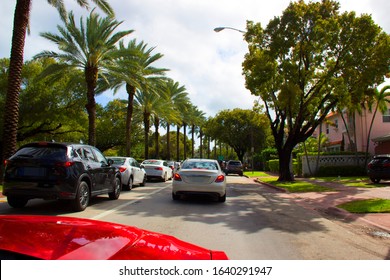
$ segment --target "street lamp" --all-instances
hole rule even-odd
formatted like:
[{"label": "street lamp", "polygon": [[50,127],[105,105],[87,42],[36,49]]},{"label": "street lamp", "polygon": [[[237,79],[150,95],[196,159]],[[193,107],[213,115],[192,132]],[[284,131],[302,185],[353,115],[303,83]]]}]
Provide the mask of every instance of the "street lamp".
[{"label": "street lamp", "polygon": [[225,29],[229,29],[240,32],[240,33],[244,33],[245,34],[246,32],[235,28],[229,27],[218,27],[214,28],[215,33],[216,32],[219,32]]}]

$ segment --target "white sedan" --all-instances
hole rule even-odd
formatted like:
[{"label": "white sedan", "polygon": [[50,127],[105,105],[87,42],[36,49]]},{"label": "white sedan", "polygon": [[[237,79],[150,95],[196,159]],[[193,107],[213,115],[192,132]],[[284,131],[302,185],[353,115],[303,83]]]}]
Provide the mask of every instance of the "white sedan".
[{"label": "white sedan", "polygon": [[148,180],[151,179],[157,179],[163,181],[171,180],[173,176],[173,171],[169,166],[167,161],[163,160],[151,159],[147,159],[149,160],[144,160],[141,164],[144,168],[146,172]]},{"label": "white sedan", "polygon": [[226,176],[220,167],[220,166],[216,160],[204,159],[186,159],[183,163],[179,170],[174,175],[172,186],[172,199],[177,200],[181,198],[181,195],[192,194],[210,195],[216,197],[219,202],[226,202]]},{"label": "white sedan", "polygon": [[137,185],[144,186],[147,178],[145,170],[141,166],[134,158],[128,157],[107,157],[107,159],[111,159],[113,162],[112,166],[117,166],[121,173],[122,177],[122,183],[123,189],[127,190],[131,190],[133,187],[133,185]]}]

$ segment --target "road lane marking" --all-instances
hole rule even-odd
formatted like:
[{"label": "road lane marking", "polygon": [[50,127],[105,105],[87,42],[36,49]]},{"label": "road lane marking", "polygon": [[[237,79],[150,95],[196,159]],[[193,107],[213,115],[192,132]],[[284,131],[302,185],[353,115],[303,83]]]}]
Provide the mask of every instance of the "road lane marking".
[{"label": "road lane marking", "polygon": [[130,201],[124,204],[118,206],[112,209],[103,212],[90,218],[90,219],[97,220],[98,220],[115,212],[125,207],[135,203],[150,196],[159,192],[169,187],[170,186],[165,186],[167,187],[160,188],[152,192],[142,196],[136,199]]}]

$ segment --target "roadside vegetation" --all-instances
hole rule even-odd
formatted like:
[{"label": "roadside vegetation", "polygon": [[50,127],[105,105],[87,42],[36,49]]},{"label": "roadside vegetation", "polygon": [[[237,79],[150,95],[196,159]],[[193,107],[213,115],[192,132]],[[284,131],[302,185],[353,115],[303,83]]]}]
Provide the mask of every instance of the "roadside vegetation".
[{"label": "roadside vegetation", "polygon": [[[347,187],[372,188],[388,187],[388,184],[374,184],[366,177],[315,177],[309,178],[310,182],[305,181],[281,182],[278,181],[278,177],[269,174],[265,172],[253,171],[247,171],[243,174],[251,178],[256,178],[260,181],[285,190],[292,193],[307,192],[324,192],[334,190],[331,188],[323,187],[318,184],[318,182],[333,182],[341,184]],[[338,207],[352,213],[390,213],[390,199],[378,199],[357,200],[338,205]]]}]

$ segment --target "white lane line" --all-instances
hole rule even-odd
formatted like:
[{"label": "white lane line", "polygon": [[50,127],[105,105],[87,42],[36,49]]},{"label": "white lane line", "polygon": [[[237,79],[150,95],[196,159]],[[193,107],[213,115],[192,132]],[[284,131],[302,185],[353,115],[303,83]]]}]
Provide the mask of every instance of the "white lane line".
[{"label": "white lane line", "polygon": [[160,188],[148,194],[137,198],[119,206],[107,211],[105,211],[101,213],[90,218],[91,219],[98,220],[115,212],[125,207],[135,203],[139,200],[145,199],[146,198],[163,190],[169,187],[170,186],[165,186],[167,187]]}]

